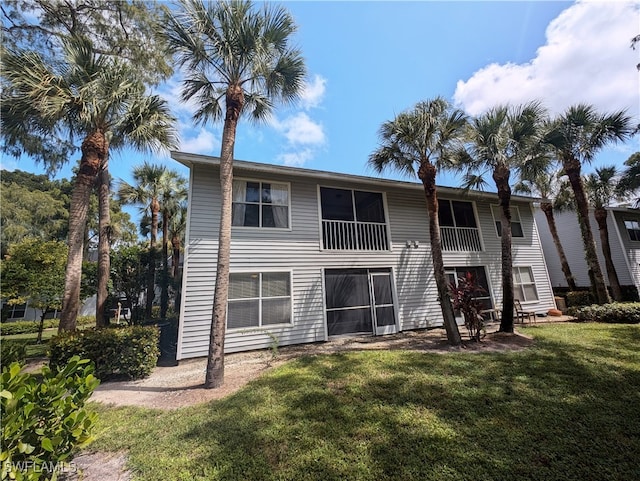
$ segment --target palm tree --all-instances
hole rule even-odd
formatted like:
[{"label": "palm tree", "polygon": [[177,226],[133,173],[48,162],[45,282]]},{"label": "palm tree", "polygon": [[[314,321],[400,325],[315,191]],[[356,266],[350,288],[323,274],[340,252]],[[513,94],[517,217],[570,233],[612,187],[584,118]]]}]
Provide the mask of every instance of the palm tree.
[{"label": "palm tree", "polygon": [[[617,185],[616,192],[618,196],[626,198],[640,189],[640,152],[636,152],[627,159],[624,164],[626,167],[619,180]],[[640,197],[636,197],[635,202],[636,207],[640,207]]]},{"label": "palm tree", "polygon": [[161,203],[162,225],[162,274],[160,315],[162,319],[166,318],[168,306],[168,285],[169,281],[168,258],[168,249],[171,242],[169,234],[172,216],[177,213],[181,205],[187,199],[187,181],[176,171],[166,169],[160,180],[161,194],[160,199]]},{"label": "palm tree", "polygon": [[149,215],[150,221],[150,264],[147,276],[147,288],[145,310],[145,316],[150,320],[152,313],[152,309],[155,292],[156,245],[161,207],[160,199],[163,193],[162,188],[163,177],[167,170],[165,166],[145,162],[141,165],[134,167],[132,175],[134,182],[133,186],[121,180],[118,192],[119,199],[123,204],[140,205],[140,211]]},{"label": "palm tree", "polygon": [[485,175],[490,173],[496,186],[501,214],[501,237],[502,257],[501,261],[502,293],[502,314],[500,332],[513,332],[513,317],[514,295],[513,290],[511,213],[510,202],[512,193],[510,183],[511,173],[523,167],[526,163],[534,161],[547,154],[540,149],[540,127],[544,111],[538,102],[532,102],[518,107],[499,106],[472,120],[467,131],[468,150],[460,155],[460,167],[466,170],[464,184],[466,188],[481,187],[486,184]]},{"label": "palm tree", "polygon": [[586,262],[589,268],[598,304],[604,304],[610,300],[598,260],[589,218],[589,206],[581,173],[582,164],[590,164],[597,152],[610,143],[629,139],[634,133],[631,120],[622,110],[608,114],[599,114],[592,105],[579,104],[570,107],[563,113],[548,123],[544,140],[555,152],[569,181],[575,197],[576,207],[584,245]]},{"label": "palm tree", "polygon": [[602,252],[605,260],[605,265],[613,299],[616,301],[622,301],[622,293],[616,270],[612,258],[607,221],[608,212],[606,208],[615,196],[616,188],[616,176],[617,174],[615,166],[608,166],[606,167],[596,168],[594,173],[587,175],[584,180],[586,192],[591,205],[594,209],[594,216],[598,225],[600,239]]},{"label": "palm tree", "polygon": [[6,80],[2,95],[2,119],[3,135],[8,145],[42,142],[34,134],[44,137],[66,131],[71,146],[78,135],[82,138],[80,161],[71,200],[69,219],[69,250],[66,270],[62,312],[59,327],[61,331],[75,329],[79,302],[84,234],[90,194],[101,168],[105,166],[110,150],[128,146],[141,150],[156,150],[176,147],[176,136],[173,126],[175,120],[170,114],[166,103],[157,96],[146,95],[144,86],[137,78],[132,68],[120,61],[96,55],[90,42],[85,38],[72,37],[63,42],[65,55],[54,65],[47,64],[39,54],[34,52],[4,52],[2,77]]},{"label": "palm tree", "polygon": [[411,176],[417,175],[424,187],[429,222],[430,240],[435,279],[448,340],[451,345],[459,345],[461,341],[451,301],[443,261],[438,214],[438,203],[436,181],[437,171],[445,166],[449,160],[449,152],[459,146],[462,133],[467,121],[465,114],[460,110],[451,108],[448,102],[440,97],[431,100],[418,103],[412,110],[399,114],[394,120],[383,123],[379,132],[381,146],[369,156],[369,164],[379,173],[389,168]]},{"label": "palm tree", "polygon": [[549,168],[549,164],[545,162],[546,165],[541,168],[534,171],[526,169],[521,171],[521,176],[520,180],[514,187],[515,192],[537,195],[542,198],[540,205],[540,209],[544,214],[560,260],[561,268],[567,282],[569,289],[574,292],[577,289],[574,278],[558,233],[555,219],[554,212],[559,212],[570,208],[569,202],[573,204],[573,199],[566,196],[567,190],[564,182],[561,181],[561,172],[550,172]]},{"label": "palm tree", "polygon": [[239,119],[245,114],[257,121],[267,118],[277,101],[291,102],[301,94],[305,72],[304,60],[297,49],[291,48],[289,42],[296,29],[293,19],[286,9],[266,2],[259,11],[249,0],[209,2],[205,5],[202,0],[180,0],[180,10],[170,13],[167,22],[167,36],[178,62],[188,73],[183,85],[182,100],[195,99],[199,105],[193,119],[200,124],[224,120],[220,161],[221,209],[219,232],[218,255],[207,370],[204,387],[211,388],[222,386],[224,378],[224,342],[229,282],[233,164],[236,129]]}]

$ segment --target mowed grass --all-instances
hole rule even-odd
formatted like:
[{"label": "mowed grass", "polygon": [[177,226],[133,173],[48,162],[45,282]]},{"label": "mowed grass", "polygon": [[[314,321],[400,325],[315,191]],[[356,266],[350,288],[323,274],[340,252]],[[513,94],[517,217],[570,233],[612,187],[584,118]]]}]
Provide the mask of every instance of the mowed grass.
[{"label": "mowed grass", "polygon": [[521,352],[474,354],[461,353],[445,354],[395,351],[379,351],[302,357],[276,369],[223,400],[170,412],[133,408],[115,408],[93,405],[101,413],[92,450],[127,451],[136,479],[149,480],[606,480],[640,480],[640,326],[591,324],[553,324],[522,329],[537,340],[534,347]]},{"label": "mowed grass", "polygon": [[57,334],[58,329],[56,328],[43,329],[42,341],[39,345],[37,342],[37,333],[29,333],[0,336],[0,341],[9,340],[24,341],[26,345],[26,352],[27,358],[33,358],[44,357],[47,355],[48,345],[48,341]]}]

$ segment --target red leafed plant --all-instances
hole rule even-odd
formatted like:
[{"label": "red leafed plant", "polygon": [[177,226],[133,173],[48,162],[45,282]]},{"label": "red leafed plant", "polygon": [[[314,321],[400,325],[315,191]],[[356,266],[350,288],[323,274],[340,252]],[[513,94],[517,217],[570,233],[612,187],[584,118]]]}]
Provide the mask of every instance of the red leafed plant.
[{"label": "red leafed plant", "polygon": [[464,276],[458,278],[458,284],[450,283],[449,287],[454,308],[462,313],[465,325],[469,333],[470,338],[478,342],[485,336],[484,317],[480,314],[484,307],[483,303],[476,298],[487,291],[478,285],[475,278],[471,272],[466,272]]}]

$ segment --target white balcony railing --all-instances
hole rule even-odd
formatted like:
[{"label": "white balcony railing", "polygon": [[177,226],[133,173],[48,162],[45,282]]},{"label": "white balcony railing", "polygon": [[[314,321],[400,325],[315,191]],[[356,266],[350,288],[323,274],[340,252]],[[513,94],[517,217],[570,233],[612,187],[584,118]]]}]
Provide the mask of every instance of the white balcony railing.
[{"label": "white balcony railing", "polygon": [[443,251],[481,251],[482,249],[479,232],[477,228],[467,227],[453,227],[441,226],[440,229],[442,247]]},{"label": "white balcony railing", "polygon": [[322,220],[322,240],[324,249],[333,250],[356,250],[379,251],[389,250],[389,242],[387,234],[386,224],[378,223],[351,221]]}]

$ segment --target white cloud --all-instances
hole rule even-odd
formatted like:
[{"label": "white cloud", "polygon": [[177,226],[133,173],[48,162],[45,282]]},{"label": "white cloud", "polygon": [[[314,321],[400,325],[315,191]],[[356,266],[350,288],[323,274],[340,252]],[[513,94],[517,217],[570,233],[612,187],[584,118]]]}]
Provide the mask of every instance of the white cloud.
[{"label": "white cloud", "polygon": [[310,149],[305,149],[301,151],[285,153],[278,156],[278,158],[284,165],[291,166],[299,167],[303,165],[308,161],[314,157],[314,151]]},{"label": "white cloud", "polygon": [[317,74],[312,79],[311,83],[305,82],[304,88],[301,97],[302,104],[305,109],[315,108],[319,106],[323,99],[325,91],[326,79]]},{"label": "white cloud", "polygon": [[627,108],[629,114],[637,116],[640,107],[639,74],[635,67],[639,62],[640,51],[630,49],[630,39],[640,32],[638,21],[640,10],[640,2],[602,2],[580,1],[564,11],[548,25],[546,32],[546,44],[538,49],[535,58],[524,64],[491,64],[476,72],[466,81],[458,81],[454,97],[454,102],[472,115],[477,115],[496,105],[507,103],[517,104],[537,99],[542,101],[552,114],[562,112],[569,106],[578,103],[589,103],[604,112]]},{"label": "white cloud", "polygon": [[322,125],[313,121],[305,112],[299,112],[286,118],[282,121],[274,120],[273,125],[278,131],[282,132],[290,144],[295,145],[322,145],[325,141],[325,135]]},{"label": "white cloud", "polygon": [[181,137],[180,150],[184,152],[199,154],[217,155],[213,150],[220,147],[220,140],[210,131],[202,128],[195,137],[189,137],[184,134]]}]

